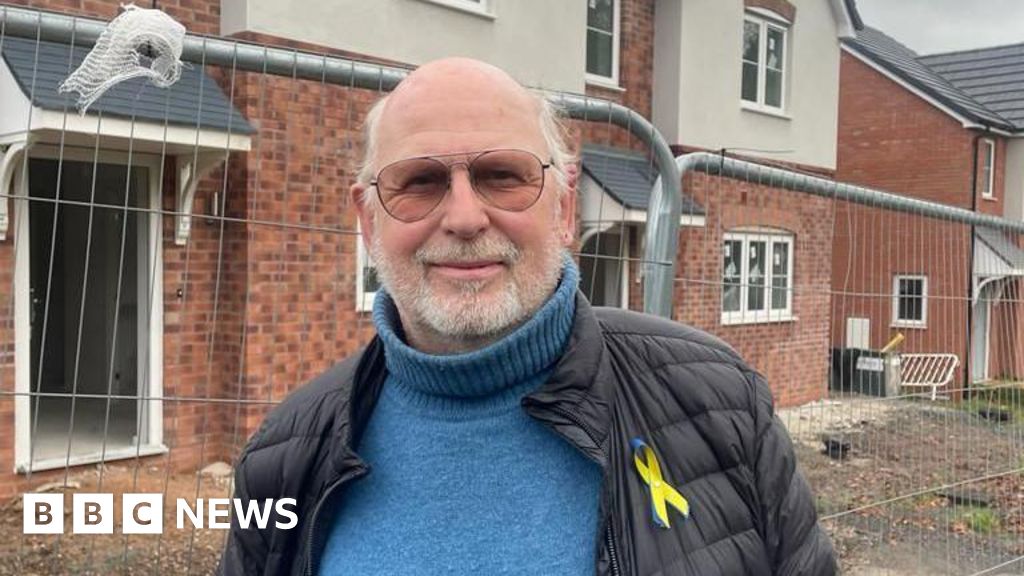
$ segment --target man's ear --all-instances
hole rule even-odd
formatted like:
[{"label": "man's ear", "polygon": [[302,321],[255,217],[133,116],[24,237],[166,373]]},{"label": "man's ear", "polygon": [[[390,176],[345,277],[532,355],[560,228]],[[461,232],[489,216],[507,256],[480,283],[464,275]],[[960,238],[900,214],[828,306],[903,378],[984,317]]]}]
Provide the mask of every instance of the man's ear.
[{"label": "man's ear", "polygon": [[352,202],[355,207],[359,223],[363,243],[368,252],[371,245],[371,241],[374,232],[373,228],[375,223],[372,212],[372,208],[367,206],[364,200],[364,195],[368,193],[366,185],[355,183],[350,188],[350,193]]},{"label": "man's ear", "polygon": [[566,166],[566,184],[562,194],[559,199],[561,214],[563,235],[562,242],[564,246],[569,247],[575,242],[576,230],[576,209],[578,174],[578,166],[574,163]]}]

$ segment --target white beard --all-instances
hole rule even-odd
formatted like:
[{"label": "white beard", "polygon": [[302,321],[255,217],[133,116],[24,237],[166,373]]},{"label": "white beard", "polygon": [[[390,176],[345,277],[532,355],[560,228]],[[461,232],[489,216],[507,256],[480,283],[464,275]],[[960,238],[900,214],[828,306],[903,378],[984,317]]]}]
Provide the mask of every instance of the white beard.
[{"label": "white beard", "polygon": [[[523,253],[505,236],[497,232],[490,232],[471,241],[456,241],[420,248],[409,261],[397,261],[386,254],[377,235],[372,238],[371,252],[380,280],[400,310],[412,316],[411,320],[422,324],[439,335],[459,339],[475,339],[501,333],[519,324],[539,309],[556,288],[562,269],[564,252],[553,230],[549,240],[539,253]],[[442,294],[432,286],[427,276],[428,263],[443,261],[476,261],[481,260],[500,260],[508,270],[502,279],[460,282],[456,291],[447,290]],[[488,282],[500,282],[504,284],[498,293],[482,293]],[[532,268],[526,268],[528,262]]]}]

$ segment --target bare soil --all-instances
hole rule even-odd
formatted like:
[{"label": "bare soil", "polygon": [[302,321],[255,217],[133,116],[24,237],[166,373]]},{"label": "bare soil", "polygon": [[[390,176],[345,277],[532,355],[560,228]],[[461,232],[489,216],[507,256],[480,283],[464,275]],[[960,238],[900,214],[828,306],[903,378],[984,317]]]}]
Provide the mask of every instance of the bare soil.
[{"label": "bare soil", "polygon": [[[186,529],[177,530],[174,503],[177,498],[185,498],[193,506],[197,498],[226,498],[231,496],[230,478],[184,474],[166,475],[163,469],[154,467],[135,468],[108,464],[102,470],[102,487],[100,483],[101,470],[98,466],[75,473],[68,477],[69,490],[65,491],[65,535],[22,535],[22,500],[16,499],[0,508],[0,576],[15,575],[35,576],[50,575],[205,575],[214,573],[227,531],[222,529],[193,529],[186,519]],[[73,492],[115,493],[115,527],[113,535],[71,535],[71,504]],[[122,535],[120,527],[120,493],[164,493],[164,533],[160,535]],[[60,486],[55,486],[47,491],[62,492]]]},{"label": "bare soil", "polygon": [[[991,568],[986,574],[1024,574],[1024,423],[1015,419],[1000,422],[979,414],[977,403],[957,403],[910,399],[851,398],[839,401],[831,400],[779,412],[793,439],[801,469],[813,488],[824,527],[830,532],[845,574],[864,576],[884,573],[896,576],[973,574]],[[843,455],[825,453],[824,436],[849,448]]]}]

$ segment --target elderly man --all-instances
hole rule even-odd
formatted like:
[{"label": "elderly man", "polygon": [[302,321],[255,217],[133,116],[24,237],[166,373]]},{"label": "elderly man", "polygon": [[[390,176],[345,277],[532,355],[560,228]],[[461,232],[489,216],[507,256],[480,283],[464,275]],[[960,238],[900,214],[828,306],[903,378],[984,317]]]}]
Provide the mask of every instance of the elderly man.
[{"label": "elderly man", "polygon": [[574,238],[576,177],[562,131],[551,107],[496,68],[468,59],[447,59],[418,68],[367,115],[367,161],[353,190],[363,233],[385,289],[378,294],[372,317],[378,334],[366,348],[291,395],[266,420],[237,463],[236,496],[241,499],[296,498],[299,522],[293,530],[242,528],[235,519],[220,570],[227,574],[400,575],[404,574],[629,575],[834,574],[832,546],[818,526],[809,489],[796,469],[791,443],[775,417],[768,386],[729,347],[713,337],[674,322],[625,311],[592,308],[577,289],[578,271],[567,251]]}]

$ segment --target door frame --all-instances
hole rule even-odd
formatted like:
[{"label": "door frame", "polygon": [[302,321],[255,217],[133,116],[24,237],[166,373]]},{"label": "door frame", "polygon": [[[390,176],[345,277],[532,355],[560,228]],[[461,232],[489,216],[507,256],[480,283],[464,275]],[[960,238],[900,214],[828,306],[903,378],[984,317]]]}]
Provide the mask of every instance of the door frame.
[{"label": "door frame", "polygon": [[[977,288],[978,296],[972,305],[976,307],[972,315],[975,325],[971,327],[971,338],[983,338],[983,348],[981,362],[981,378],[976,378],[974,372],[976,358],[973,357],[975,342],[971,341],[971,367],[970,382],[975,383],[988,381],[990,377],[991,336],[992,314],[992,302],[998,295],[996,280],[980,283]],[[983,334],[979,334],[976,324],[983,310],[985,323],[983,329]]]},{"label": "door frame", "polygon": [[[100,452],[46,460],[34,460],[31,449],[32,415],[30,394],[31,386],[31,297],[28,183],[28,161],[33,158],[58,160],[62,157],[67,160],[80,162],[129,165],[128,152],[78,147],[35,144],[28,150],[26,159],[16,175],[14,207],[15,251],[14,307],[15,325],[15,473],[62,468],[66,465],[80,465],[101,461]],[[137,286],[150,291],[144,298],[149,311],[138,314],[138,329],[141,336],[148,332],[145,345],[140,337],[140,358],[148,358],[148,362],[139,361],[137,379],[142,413],[138,447],[124,449],[107,449],[101,460],[106,461],[165,453],[168,449],[163,443],[163,287],[161,204],[161,156],[132,152],[130,165],[148,168],[148,206],[147,239],[145,257],[148,266],[138,266]]]}]

